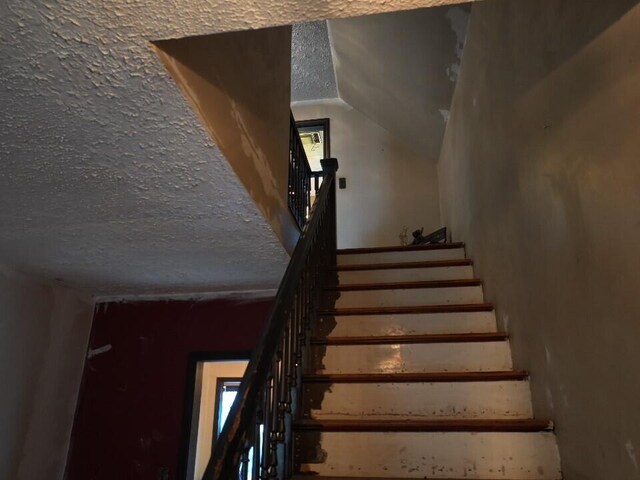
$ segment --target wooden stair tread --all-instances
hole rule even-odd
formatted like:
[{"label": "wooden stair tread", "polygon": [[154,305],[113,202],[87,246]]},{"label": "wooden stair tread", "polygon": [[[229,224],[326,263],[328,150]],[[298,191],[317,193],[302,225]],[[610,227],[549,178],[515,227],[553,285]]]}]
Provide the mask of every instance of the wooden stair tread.
[{"label": "wooden stair tread", "polygon": [[391,269],[409,269],[432,268],[454,267],[463,266],[469,266],[473,265],[473,261],[470,259],[455,259],[451,260],[437,260],[417,262],[404,262],[388,263],[366,264],[342,265],[331,268],[340,271],[380,270]]},{"label": "wooden stair tread", "polygon": [[386,336],[358,336],[338,337],[312,338],[310,341],[311,345],[376,345],[399,344],[440,343],[486,342],[504,341],[508,339],[508,334],[504,332],[489,332],[485,333],[465,333],[443,334],[392,335]]},{"label": "wooden stair tread", "polygon": [[382,290],[430,288],[446,288],[465,287],[478,286],[482,285],[482,281],[478,279],[457,279],[455,280],[431,280],[423,281],[401,282],[370,283],[360,284],[345,284],[334,286],[329,286],[324,288],[325,291],[343,291],[366,290]]},{"label": "wooden stair tread", "polygon": [[316,420],[306,419],[295,421],[294,426],[294,431],[355,432],[536,432],[552,430],[553,426],[552,422],[547,420],[525,419],[489,420],[482,419],[440,420],[408,420],[404,421],[392,420]]},{"label": "wooden stair tread", "polygon": [[319,316],[338,316],[361,315],[375,315],[427,313],[450,313],[473,312],[482,312],[493,311],[493,304],[487,303],[476,303],[472,304],[453,304],[412,306],[392,307],[369,307],[341,308],[329,310],[323,310],[319,312]]},{"label": "wooden stair tread", "polygon": [[464,247],[464,243],[460,242],[454,243],[444,243],[440,244],[418,245],[397,246],[377,247],[356,248],[338,249],[337,251],[337,255],[358,254],[392,252],[436,250],[449,249],[456,249]]},{"label": "wooden stair tread", "polygon": [[527,371],[513,371],[464,372],[444,372],[422,373],[384,373],[362,374],[304,374],[301,380],[305,383],[419,383],[429,383],[444,382],[448,383],[461,382],[481,382],[504,381],[522,381],[527,379],[529,375]]}]

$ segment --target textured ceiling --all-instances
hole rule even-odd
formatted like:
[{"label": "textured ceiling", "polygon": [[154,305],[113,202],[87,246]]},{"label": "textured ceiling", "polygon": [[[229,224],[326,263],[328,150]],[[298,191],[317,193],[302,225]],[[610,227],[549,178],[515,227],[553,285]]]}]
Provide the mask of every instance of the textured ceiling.
[{"label": "textured ceiling", "polygon": [[150,0],[89,2],[77,0],[40,2],[11,0],[0,3],[0,101],[4,109],[0,124],[0,262],[33,275],[51,278],[101,294],[170,292],[270,288],[277,284],[288,258],[219,151],[212,143],[151,49],[148,41],[286,24],[440,4],[442,0],[339,0],[327,2],[260,0],[215,0],[208,2],[186,0],[158,3]]},{"label": "textured ceiling", "polygon": [[395,135],[415,151],[435,163],[438,159],[465,39],[470,5],[450,6],[353,18],[329,20],[329,31],[333,47],[339,95],[346,102]]},{"label": "textured ceiling", "polygon": [[117,10],[95,12],[91,4],[43,7],[18,2],[1,15],[0,99],[5,117],[0,122],[0,224],[0,262],[36,276],[55,278],[100,294],[230,290],[272,288],[276,286],[289,258],[224,158],[211,142],[182,96],[137,30],[121,24]]},{"label": "textured ceiling", "polygon": [[291,101],[302,101],[334,98],[338,97],[333,62],[326,21],[320,21],[294,25],[292,33],[291,96]]}]

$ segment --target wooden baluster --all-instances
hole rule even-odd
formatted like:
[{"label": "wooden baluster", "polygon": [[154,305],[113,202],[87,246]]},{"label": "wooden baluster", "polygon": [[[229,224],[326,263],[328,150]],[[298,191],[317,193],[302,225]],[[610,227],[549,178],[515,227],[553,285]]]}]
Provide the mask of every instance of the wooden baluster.
[{"label": "wooden baluster", "polygon": [[264,418],[264,413],[263,409],[264,401],[261,397],[258,402],[260,406],[256,413],[253,440],[253,453],[252,475],[251,480],[260,480],[261,467],[262,463],[262,446],[263,438],[262,434]]},{"label": "wooden baluster", "polygon": [[302,145],[303,144],[299,143],[298,160],[298,199],[298,210],[297,210],[299,218],[300,226],[304,226],[304,216],[303,212],[304,206],[304,197],[303,178],[304,174],[303,155],[304,150]]},{"label": "wooden baluster", "polygon": [[295,320],[295,313],[289,310],[287,343],[288,341],[288,355],[287,372],[286,372],[289,384],[287,392],[287,400],[289,412],[291,412],[292,402],[292,389],[297,387],[297,379],[295,373],[297,360],[296,343],[297,326]]},{"label": "wooden baluster", "polygon": [[297,342],[298,340],[298,353],[297,360],[298,366],[302,364],[303,360],[305,341],[304,322],[301,314],[300,303],[300,292],[297,290],[294,300],[295,309],[295,313],[298,325]]},{"label": "wooden baluster", "polygon": [[271,462],[270,455],[271,441],[270,443],[271,428],[272,392],[273,377],[270,373],[264,392],[263,428],[262,438],[261,471],[260,478],[261,480],[270,478],[269,474],[270,462]]},{"label": "wooden baluster", "polygon": [[[290,412],[290,405],[288,391],[290,391],[290,385],[289,366],[291,362],[291,356],[289,338],[290,328],[287,320],[284,334],[282,340],[282,349],[283,353],[281,371],[282,369],[282,383],[280,395],[280,400],[282,404],[283,415]],[[284,420],[282,431],[284,434]]]},{"label": "wooden baluster", "polygon": [[269,417],[270,428],[268,444],[269,446],[268,450],[269,454],[268,477],[266,478],[277,478],[277,465],[278,467],[277,456],[278,430],[278,390],[276,382],[278,367],[278,360],[277,355],[273,360],[271,369],[272,371],[272,377],[271,388],[269,394],[271,398],[270,403]]},{"label": "wooden baluster", "polygon": [[245,444],[241,458],[240,474],[239,476],[240,480],[248,480],[248,475],[249,453],[249,446]]}]

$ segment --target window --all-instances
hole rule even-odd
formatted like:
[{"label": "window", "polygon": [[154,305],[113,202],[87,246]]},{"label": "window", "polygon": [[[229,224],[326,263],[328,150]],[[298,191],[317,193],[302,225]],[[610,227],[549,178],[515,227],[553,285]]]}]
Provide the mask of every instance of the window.
[{"label": "window", "polygon": [[232,405],[236,397],[241,380],[241,378],[218,378],[216,391],[215,406],[214,439],[218,437],[226,421]]},{"label": "window", "polygon": [[[232,355],[236,358],[230,360],[191,358],[189,374],[190,384],[189,390],[192,397],[187,399],[187,403],[190,407],[189,415],[186,420],[185,435],[189,435],[187,445],[183,451],[183,457],[180,477],[186,480],[200,480],[211,457],[212,447],[224,424],[237,393],[240,382],[248,364],[248,360],[237,360],[244,355]],[[248,352],[244,358],[249,357]]]},{"label": "window", "polygon": [[329,118],[323,119],[300,121],[296,122],[296,124],[311,170],[315,172],[322,170],[320,160],[331,157],[330,156]]}]

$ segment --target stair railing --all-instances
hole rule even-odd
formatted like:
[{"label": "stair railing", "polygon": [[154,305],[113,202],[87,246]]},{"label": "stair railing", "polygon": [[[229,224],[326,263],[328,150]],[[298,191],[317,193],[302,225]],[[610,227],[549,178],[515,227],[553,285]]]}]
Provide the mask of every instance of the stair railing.
[{"label": "stair railing", "polygon": [[299,227],[302,230],[310,212],[311,204],[312,180],[314,180],[316,194],[317,194],[319,183],[319,179],[323,174],[323,172],[313,172],[309,164],[303,144],[299,134],[293,114],[290,114],[290,123],[289,168],[288,195],[288,202],[289,208]]},{"label": "stair railing", "polygon": [[294,466],[292,422],[301,396],[301,377],[305,354],[309,341],[309,331],[319,305],[319,292],[326,283],[327,266],[336,264],[336,202],[335,173],[338,167],[336,159],[322,160],[324,178],[280,286],[267,325],[260,342],[253,354],[226,422],[214,446],[211,458],[202,480],[240,480],[289,479],[293,474]]}]

